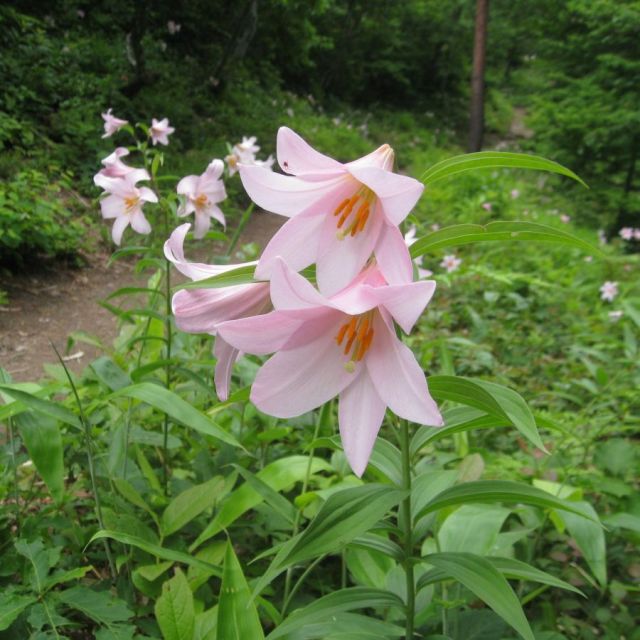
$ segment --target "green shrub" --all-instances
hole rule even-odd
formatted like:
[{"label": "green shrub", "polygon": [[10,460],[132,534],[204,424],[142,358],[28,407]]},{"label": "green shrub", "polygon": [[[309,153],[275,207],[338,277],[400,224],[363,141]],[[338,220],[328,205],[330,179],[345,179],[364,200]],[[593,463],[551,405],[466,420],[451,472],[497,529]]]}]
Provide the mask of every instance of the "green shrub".
[{"label": "green shrub", "polygon": [[50,257],[59,256],[73,256],[80,247],[86,232],[86,225],[81,224],[74,204],[66,197],[70,192],[70,175],[64,174],[52,183],[45,173],[32,169],[21,171],[0,186],[0,260],[6,264],[22,264],[27,257],[33,258],[34,254]]}]

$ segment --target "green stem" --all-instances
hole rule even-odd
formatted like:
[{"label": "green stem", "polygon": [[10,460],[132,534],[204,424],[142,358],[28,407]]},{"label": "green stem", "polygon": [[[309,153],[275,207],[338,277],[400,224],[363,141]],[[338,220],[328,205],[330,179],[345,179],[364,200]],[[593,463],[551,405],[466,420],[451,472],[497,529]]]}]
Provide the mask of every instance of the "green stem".
[{"label": "green stem", "polygon": [[[90,478],[95,505],[96,515],[100,529],[105,529],[102,512],[100,495],[98,491],[96,478],[90,425],[86,416],[75,385],[68,370],[55,346],[52,342],[51,345],[64,369],[67,378],[71,387],[79,411],[81,423],[83,425]],[[112,578],[115,580],[116,575],[116,571],[108,541],[104,539],[104,546]]]},{"label": "green stem", "polygon": [[232,254],[240,238],[242,232],[246,226],[253,211],[255,207],[255,203],[251,203],[244,212],[236,229],[228,247],[225,255],[228,257]]},{"label": "green stem", "polygon": [[13,472],[14,498],[15,504],[17,535],[20,536],[21,528],[21,518],[19,500],[19,495],[18,478],[17,465],[13,421],[11,416],[8,420],[8,429],[11,453]]},{"label": "green stem", "polygon": [[413,535],[412,524],[411,491],[412,486],[410,444],[408,422],[404,420],[400,420],[400,435],[402,459],[403,487],[408,493],[400,505],[399,527],[403,532],[403,538],[404,558],[403,563],[406,579],[406,640],[413,640],[414,636],[415,601],[415,587],[413,557]]},{"label": "green stem", "polygon": [[[171,263],[165,259],[166,271],[166,297],[165,317],[166,335],[167,340],[166,348],[165,383],[167,390],[170,390],[171,380],[171,364],[172,336],[171,315],[172,311],[171,306],[171,288],[170,271]],[[163,458],[164,480],[164,487],[165,495],[168,495],[168,477],[169,473],[168,464],[168,439],[169,421],[168,416],[165,412],[163,427]],[[166,212],[165,214],[165,222],[166,220]]]},{"label": "green stem", "polygon": [[[283,600],[283,604],[281,612],[283,618],[293,594],[291,590],[291,583],[293,567],[289,567],[286,572]],[[313,446],[310,450],[305,476],[300,496],[306,493],[310,479],[315,448]],[[313,443],[318,437],[320,426],[326,419],[326,412],[331,410],[331,403],[326,403],[321,410],[316,423],[312,440]],[[302,512],[299,508],[295,514],[292,531],[292,538],[298,534]]]}]

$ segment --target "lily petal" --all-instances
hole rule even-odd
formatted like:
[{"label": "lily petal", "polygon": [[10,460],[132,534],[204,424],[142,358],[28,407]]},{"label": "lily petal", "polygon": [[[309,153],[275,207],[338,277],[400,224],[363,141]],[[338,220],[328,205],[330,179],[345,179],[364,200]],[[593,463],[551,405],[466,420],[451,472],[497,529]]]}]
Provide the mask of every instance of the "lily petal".
[{"label": "lily petal", "polygon": [[320,234],[324,220],[324,216],[313,211],[303,213],[286,221],[284,225],[275,233],[265,248],[259,260],[255,275],[259,279],[270,279],[275,262],[278,258],[282,258],[292,269],[298,271],[312,264],[317,253]]},{"label": "lily petal", "polygon": [[377,392],[366,369],[363,369],[356,380],[342,391],[339,402],[339,425],[343,449],[351,467],[357,476],[361,477],[365,470],[385,413],[386,405]]},{"label": "lily petal", "polygon": [[112,229],[112,238],[115,244],[119,246],[121,242],[122,236],[125,230],[129,224],[129,220],[128,216],[121,215],[121,216],[116,217]]},{"label": "lily petal", "polygon": [[172,307],[177,326],[184,331],[194,333],[208,333],[215,336],[217,326],[221,323],[246,315],[251,315],[261,312],[267,306],[269,298],[269,290],[267,282],[226,287],[201,289],[184,289],[177,292],[172,298]]},{"label": "lily petal", "polygon": [[437,406],[429,394],[425,376],[410,349],[397,338],[390,318],[383,319],[384,309],[374,318],[374,329],[375,335],[366,358],[366,366],[375,387],[381,398],[390,409],[399,416],[416,423],[441,427],[444,423]]},{"label": "lily petal", "polygon": [[328,302],[303,276],[291,269],[282,258],[278,257],[275,261],[270,286],[271,299],[276,310],[295,310],[326,306]]},{"label": "lily petal", "polygon": [[378,196],[385,216],[390,223],[397,226],[401,223],[413,208],[419,199],[424,189],[424,185],[413,178],[399,174],[393,173],[374,166],[367,167],[350,167],[349,171],[355,178],[367,186]]},{"label": "lily petal", "polygon": [[319,203],[321,209],[325,209],[325,198],[349,180],[349,176],[345,174],[319,181],[305,181],[296,177],[282,175],[265,168],[253,165],[239,164],[239,170],[243,186],[252,200],[259,206],[268,211],[289,217],[296,215]]},{"label": "lily petal", "polygon": [[219,400],[223,402],[228,399],[232,369],[240,354],[239,350],[226,343],[219,335],[215,340],[214,355],[217,360],[215,367],[214,378],[214,383]]},{"label": "lily petal", "polygon": [[218,333],[226,342],[243,351],[258,355],[263,355],[280,350],[304,322],[304,317],[286,312],[273,311],[266,314],[250,317],[241,318],[222,323],[217,326]]},{"label": "lily petal", "polygon": [[399,284],[408,283],[413,280],[413,266],[409,252],[401,232],[398,228],[385,222],[379,236],[378,241],[374,250],[375,256],[380,269],[389,284]]},{"label": "lily petal", "polygon": [[130,218],[130,222],[132,227],[137,233],[144,234],[149,234],[151,231],[151,226],[150,224],[144,215],[141,209],[137,209],[131,214]]},{"label": "lily petal", "polygon": [[397,286],[392,285],[381,287],[371,287],[370,295],[376,299],[377,303],[385,308],[406,333],[410,333],[415,323],[434,294],[436,287],[436,282],[432,280],[425,280]]},{"label": "lily petal", "polygon": [[348,286],[363,268],[371,255],[382,228],[383,220],[376,210],[371,216],[364,229],[353,236],[348,235],[342,239],[338,239],[335,219],[333,215],[325,215],[316,263],[318,288],[323,294],[329,296],[334,294]]},{"label": "lily petal", "polygon": [[280,127],[277,136],[277,156],[279,165],[284,172],[292,175],[305,174],[314,174],[339,175],[345,172],[343,165],[337,161],[315,150],[300,136],[287,127]]},{"label": "lily petal", "polygon": [[328,330],[310,342],[295,349],[277,352],[258,372],[252,387],[251,400],[261,411],[280,418],[289,418],[303,414],[323,404],[346,388],[354,379],[355,372],[350,374],[345,368],[341,353],[333,338],[338,327],[335,323]]}]

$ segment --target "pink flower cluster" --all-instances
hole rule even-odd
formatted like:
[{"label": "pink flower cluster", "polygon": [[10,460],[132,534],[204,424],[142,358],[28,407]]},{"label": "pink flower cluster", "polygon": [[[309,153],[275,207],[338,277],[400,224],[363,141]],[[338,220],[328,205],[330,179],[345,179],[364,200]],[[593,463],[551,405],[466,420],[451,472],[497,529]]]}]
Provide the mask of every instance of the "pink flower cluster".
[{"label": "pink flower cluster", "polygon": [[[424,186],[414,179],[393,172],[394,152],[387,144],[358,160],[344,164],[317,152],[292,130],[282,126],[277,137],[277,160],[285,175],[242,159],[236,164],[245,189],[257,206],[289,218],[268,244],[255,267],[256,282],[220,288],[185,289],[173,296],[173,308],[178,326],[188,332],[215,334],[217,362],[215,380],[219,398],[227,398],[232,365],[241,352],[272,356],[257,372],[250,398],[260,411],[283,418],[301,415],[338,396],[340,432],[346,457],[357,476],[364,472],[387,407],[401,417],[417,423],[435,426],[444,424],[437,406],[430,395],[424,373],[410,349],[397,337],[396,326],[409,334],[433,295],[436,282],[425,280],[413,281],[413,263],[399,226],[420,198]],[[165,253],[186,276],[196,281],[237,266],[214,266],[185,262],[182,245],[189,225],[176,229],[165,245]],[[298,272],[314,263],[316,267],[317,289]],[[244,141],[247,153],[255,154],[255,138]]]},{"label": "pink flower cluster", "polygon": [[624,227],[620,229],[619,234],[622,239],[628,241],[636,240],[640,241],[640,228]]}]

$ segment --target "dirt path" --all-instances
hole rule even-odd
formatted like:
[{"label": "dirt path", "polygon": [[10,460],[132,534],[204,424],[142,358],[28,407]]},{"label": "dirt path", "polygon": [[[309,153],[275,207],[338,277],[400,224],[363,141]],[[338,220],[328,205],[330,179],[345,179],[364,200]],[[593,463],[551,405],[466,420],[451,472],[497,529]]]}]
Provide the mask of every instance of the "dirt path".
[{"label": "dirt path", "polygon": [[[134,263],[119,261],[108,266],[109,253],[92,254],[89,266],[81,269],[58,267],[0,277],[0,287],[9,293],[9,305],[0,308],[0,365],[10,373],[14,381],[36,381],[44,375],[43,364],[57,361],[51,342],[66,359],[66,363],[73,371],[80,371],[99,354],[100,349],[81,342],[76,343],[67,353],[67,339],[70,333],[81,331],[95,336],[106,345],[110,345],[117,332],[116,317],[97,303],[118,288],[125,286],[145,286],[147,276],[134,273]],[[258,211],[253,216],[239,243],[255,242],[263,246],[284,221],[283,217]],[[194,259],[186,249],[187,258]]]}]

